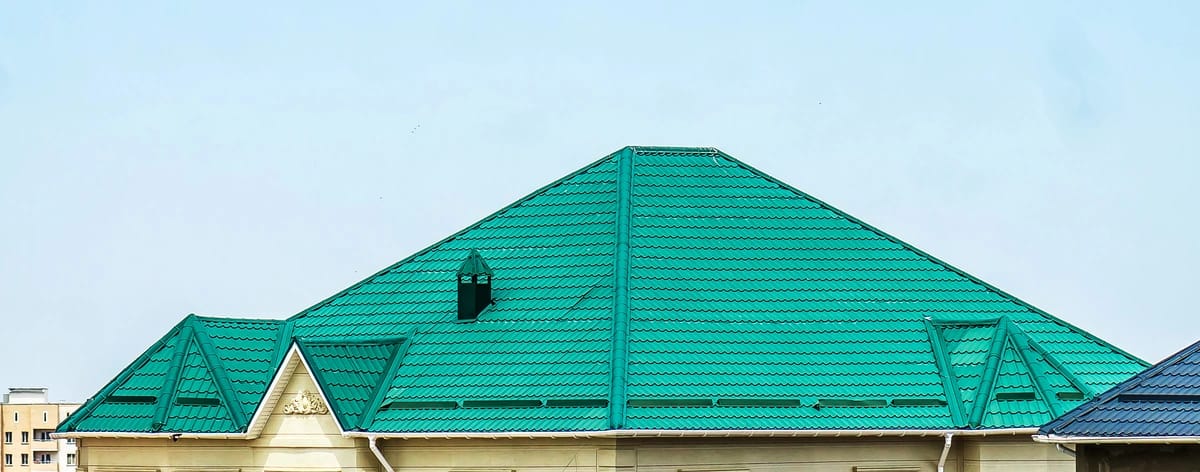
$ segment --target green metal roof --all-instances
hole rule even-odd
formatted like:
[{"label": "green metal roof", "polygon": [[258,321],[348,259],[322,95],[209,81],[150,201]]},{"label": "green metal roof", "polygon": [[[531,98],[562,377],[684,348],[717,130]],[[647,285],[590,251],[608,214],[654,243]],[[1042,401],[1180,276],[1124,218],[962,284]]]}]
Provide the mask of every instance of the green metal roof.
[{"label": "green metal roof", "polygon": [[[609,155],[284,321],[227,320],[190,317],[122,373],[63,426],[64,431],[153,431],[160,397],[216,398],[220,403],[168,409],[161,431],[216,432],[244,429],[288,345],[295,338],[344,428],[386,432],[596,431],[618,429],[930,429],[1035,427],[1145,368],[1142,361],[712,148],[626,148]],[[472,323],[456,323],[456,273],[470,254],[471,269],[493,271],[493,303]],[[135,396],[154,397],[154,403],[117,402]]]}]

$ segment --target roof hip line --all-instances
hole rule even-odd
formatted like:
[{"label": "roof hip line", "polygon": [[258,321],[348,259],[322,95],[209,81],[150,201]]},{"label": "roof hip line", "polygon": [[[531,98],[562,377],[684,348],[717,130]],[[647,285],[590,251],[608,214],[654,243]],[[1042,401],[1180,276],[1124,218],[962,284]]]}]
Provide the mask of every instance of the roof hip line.
[{"label": "roof hip line", "polygon": [[616,239],[614,271],[614,302],[610,369],[611,373],[610,383],[609,424],[612,429],[621,429],[625,420],[628,322],[629,274],[631,210],[633,169],[635,149],[627,146],[616,155],[618,169],[617,182]]},{"label": "roof hip line", "polygon": [[194,325],[194,334],[197,344],[206,364],[211,372],[219,394],[236,426],[240,429],[247,427],[248,423],[245,416],[244,407],[237,395],[236,389],[232,384],[221,360],[217,355],[214,343],[203,323],[197,322]]},{"label": "roof hip line", "polygon": [[195,314],[189,314],[185,319],[176,343],[174,349],[166,376],[161,386],[156,400],[156,404],[151,426],[152,431],[160,431],[165,425],[170,405],[178,389],[179,380],[181,376],[183,363],[189,347],[193,341],[196,322]]}]

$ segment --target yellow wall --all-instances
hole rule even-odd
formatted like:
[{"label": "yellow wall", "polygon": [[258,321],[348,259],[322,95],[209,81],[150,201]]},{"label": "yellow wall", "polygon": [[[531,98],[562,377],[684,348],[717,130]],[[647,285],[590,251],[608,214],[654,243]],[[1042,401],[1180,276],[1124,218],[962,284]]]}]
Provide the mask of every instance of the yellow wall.
[{"label": "yellow wall", "polygon": [[[58,440],[39,440],[38,432],[51,432],[56,428],[62,417],[78,408],[79,404],[39,403],[28,404],[9,403],[0,405],[0,472],[34,472],[58,470],[60,444]],[[52,453],[53,464],[35,464],[38,453]],[[4,433],[11,433],[12,439],[11,443],[3,443]],[[12,466],[5,465],[4,460],[5,455],[12,455]],[[28,456],[29,465],[21,465],[22,453]],[[22,441],[23,433],[27,436],[27,441]]]}]

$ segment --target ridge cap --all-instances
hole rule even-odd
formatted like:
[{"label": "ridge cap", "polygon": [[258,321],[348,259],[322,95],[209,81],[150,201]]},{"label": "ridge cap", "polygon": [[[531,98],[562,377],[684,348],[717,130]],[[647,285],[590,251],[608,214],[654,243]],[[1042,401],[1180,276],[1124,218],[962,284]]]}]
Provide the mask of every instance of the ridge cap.
[{"label": "ridge cap", "polygon": [[373,279],[407,263],[464,234],[502,215],[508,211],[544,193],[549,190],[591,170],[617,156],[631,146],[627,146],[617,151],[609,154],[539,188],[477,221],[452,234],[425,247],[390,265],[327,297],[287,318],[289,322],[304,317],[334,300],[354,290]]},{"label": "ridge cap", "polygon": [[609,429],[620,429],[624,426],[628,376],[628,344],[630,265],[631,254],[630,246],[632,219],[632,195],[634,158],[637,152],[635,147],[626,147],[617,156],[617,206],[615,214],[615,240],[613,273],[614,287],[612,330],[610,352]]},{"label": "ridge cap", "polygon": [[193,315],[188,318],[194,324],[193,336],[198,349],[209,371],[213,381],[231,419],[239,430],[244,429],[248,424],[242,404],[223,364],[223,360],[217,354],[214,340],[209,334],[206,326],[198,321],[198,317]]},{"label": "ridge cap", "polygon": [[717,155],[754,174],[815,203],[825,209],[862,227],[952,272],[979,286],[1008,300],[1067,329],[1140,365],[1144,368],[1151,366],[1148,362],[1112,344],[1001,289],[920,249],[909,243],[855,217],[822,200],[817,198],[749,165],[717,149]]}]

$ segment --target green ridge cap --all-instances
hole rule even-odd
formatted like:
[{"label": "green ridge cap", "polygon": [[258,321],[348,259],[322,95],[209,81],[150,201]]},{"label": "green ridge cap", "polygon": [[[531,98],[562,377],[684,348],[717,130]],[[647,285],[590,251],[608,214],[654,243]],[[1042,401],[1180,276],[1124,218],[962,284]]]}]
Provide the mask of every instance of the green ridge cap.
[{"label": "green ridge cap", "polygon": [[144,365],[152,356],[166,345],[167,341],[176,336],[183,325],[187,322],[186,318],[178,323],[170,330],[150,346],[137,358],[111,380],[99,391],[85,402],[76,412],[58,426],[55,432],[66,432],[75,431],[77,425],[82,419],[86,418],[108,397],[125,382],[136,373],[137,369]]},{"label": "green ridge cap", "polygon": [[956,427],[966,427],[966,422],[963,411],[963,404],[960,398],[960,392],[953,369],[945,350],[944,342],[939,334],[930,318],[926,316],[924,324],[934,356],[942,382],[945,396],[953,422]]},{"label": "green ridge cap", "polygon": [[[1048,352],[1038,343],[1028,336],[1020,326],[1014,324],[1009,327],[1011,333],[1019,339],[1021,343],[1033,350],[1046,362],[1061,375],[1076,389],[1083,395],[1083,399],[1089,399],[1095,396],[1095,391],[1068,369],[1059,362],[1056,358]],[[1056,416],[1064,412],[1059,412]]]},{"label": "green ridge cap", "polygon": [[1055,394],[1048,379],[1046,379],[1043,369],[1038,368],[1032,364],[1022,348],[1018,345],[1014,345],[1013,351],[1018,358],[1020,362],[1024,364],[1030,375],[1037,393],[1048,407],[1052,416],[1056,417],[1065,411],[1059,399]]},{"label": "green ridge cap", "polygon": [[204,360],[211,373],[218,392],[235,426],[240,429],[247,427],[248,422],[237,392],[229,378],[222,361],[217,355],[213,340],[209,335],[207,328],[203,323],[193,321],[195,338]]},{"label": "green ridge cap", "polygon": [[359,430],[368,430],[373,422],[376,415],[380,409],[397,370],[402,364],[404,356],[407,352],[416,334],[415,327],[403,340],[402,344],[395,350],[377,386],[371,395],[358,426]]},{"label": "green ridge cap", "polygon": [[1008,326],[1007,319],[1002,318],[996,325],[996,330],[989,348],[986,365],[973,405],[973,409],[968,421],[969,427],[979,427],[987,410],[987,406],[991,400],[991,393],[994,388],[997,378],[1002,355],[1008,338],[1006,331]]},{"label": "green ridge cap", "polygon": [[633,183],[634,149],[626,147],[617,157],[618,171],[617,209],[616,218],[616,251],[614,273],[615,298],[614,303],[612,332],[609,425],[610,429],[620,429],[624,426],[625,418],[627,375],[629,300],[630,240],[632,187]]},{"label": "green ridge cap", "polygon": [[184,319],[184,324],[178,336],[179,340],[175,346],[167,376],[160,389],[151,426],[152,431],[160,431],[165,424],[168,411],[175,395],[177,389],[184,358],[193,341],[193,335],[195,323],[195,314],[190,314]]}]

